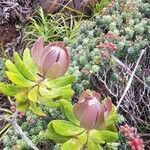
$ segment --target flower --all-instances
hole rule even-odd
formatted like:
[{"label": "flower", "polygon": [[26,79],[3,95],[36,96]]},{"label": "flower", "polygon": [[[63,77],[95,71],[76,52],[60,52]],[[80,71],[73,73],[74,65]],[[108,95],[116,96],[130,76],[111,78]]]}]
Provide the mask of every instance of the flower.
[{"label": "flower", "polygon": [[116,51],[117,49],[116,45],[110,42],[109,42],[107,43],[106,44],[106,48],[107,48],[111,51]]},{"label": "flower", "polygon": [[123,125],[125,126],[120,126],[120,132],[126,137],[133,137],[134,135],[134,128],[129,126],[128,124]]},{"label": "flower", "polygon": [[104,36],[107,38],[113,40],[121,40],[123,38],[121,37],[120,36],[116,34],[111,31],[107,31],[109,32]]},{"label": "flower", "polygon": [[137,136],[137,137],[132,138],[128,143],[131,149],[132,150],[144,150],[144,146],[143,141],[140,137],[141,136]]},{"label": "flower", "polygon": [[102,51],[101,54],[102,54],[102,58],[105,60],[108,60],[110,56],[109,52],[105,51]]},{"label": "flower", "polygon": [[107,38],[114,38],[114,34],[110,31],[105,35],[106,37]]},{"label": "flower", "polygon": [[102,101],[102,103],[99,102],[100,96],[97,92],[92,91],[92,93],[90,90],[86,90],[81,96],[79,100],[79,103],[75,104],[74,108],[73,109],[74,114],[76,118],[80,121],[80,126],[88,130],[95,129],[104,129],[106,124],[105,122],[107,117],[109,116],[109,113],[112,109],[112,103],[110,98],[108,97]]},{"label": "flower", "polygon": [[135,128],[128,126],[130,125],[125,124],[124,126],[120,126],[120,131],[124,136],[125,137],[128,139],[128,145],[130,146],[131,150],[144,150],[144,146],[143,141],[139,135],[137,134],[135,134],[134,129]]},{"label": "flower", "polygon": [[[110,56],[111,53],[116,51],[117,50],[117,46],[111,42],[104,42],[106,43],[101,43],[96,47],[99,48],[103,59],[106,60],[108,60]],[[112,36],[111,32],[109,36]]]},{"label": "flower", "polygon": [[46,46],[44,46],[44,42],[42,38],[39,38],[34,44],[31,51],[32,55],[34,61],[38,67],[39,71],[39,73],[42,77],[51,78],[56,78],[65,74],[68,69],[70,62],[70,58],[69,51],[65,46],[64,42],[51,42]]}]

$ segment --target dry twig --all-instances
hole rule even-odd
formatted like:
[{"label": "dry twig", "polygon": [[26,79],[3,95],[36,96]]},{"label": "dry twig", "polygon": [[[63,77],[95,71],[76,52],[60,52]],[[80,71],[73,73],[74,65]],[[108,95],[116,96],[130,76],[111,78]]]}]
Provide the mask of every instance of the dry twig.
[{"label": "dry twig", "polygon": [[131,75],[126,87],[118,103],[116,109],[117,107],[117,111],[118,109],[120,106],[120,105],[128,91],[131,85],[136,71],[142,57],[146,49],[143,49],[141,52],[141,53],[138,59],[134,69]]},{"label": "dry twig", "polygon": [[4,116],[5,115],[0,115],[0,119],[1,119],[10,123],[20,135],[25,142],[32,148],[34,149],[32,150],[39,150],[34,144],[26,135],[22,130],[21,127],[17,124],[17,120],[18,112],[17,110],[12,116],[12,118],[11,119]]}]

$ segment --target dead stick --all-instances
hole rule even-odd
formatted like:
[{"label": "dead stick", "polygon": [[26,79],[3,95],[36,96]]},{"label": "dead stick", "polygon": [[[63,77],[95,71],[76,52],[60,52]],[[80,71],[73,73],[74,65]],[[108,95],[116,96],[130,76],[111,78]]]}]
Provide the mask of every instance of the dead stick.
[{"label": "dead stick", "polygon": [[116,108],[118,111],[118,109],[120,106],[120,105],[128,91],[131,85],[136,71],[140,61],[145,51],[145,50],[144,48],[141,52],[141,53],[138,59],[134,69],[131,75],[126,87],[120,99]]},{"label": "dead stick", "polygon": [[17,123],[16,119],[18,115],[18,114],[17,110],[13,115],[11,119],[4,116],[5,115],[0,115],[0,119],[1,119],[10,123],[20,135],[25,142],[32,148],[34,149],[32,150],[39,150],[34,144],[26,135],[22,130],[21,128]]}]

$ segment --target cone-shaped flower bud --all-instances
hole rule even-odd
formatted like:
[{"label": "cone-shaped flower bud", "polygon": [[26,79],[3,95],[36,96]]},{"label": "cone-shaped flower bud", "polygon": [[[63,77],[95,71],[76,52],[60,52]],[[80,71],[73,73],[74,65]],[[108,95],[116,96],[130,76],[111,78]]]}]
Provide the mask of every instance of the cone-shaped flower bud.
[{"label": "cone-shaped flower bud", "polygon": [[110,111],[111,111],[112,107],[112,103],[110,98],[108,96],[101,104],[99,101],[100,95],[98,93],[87,90],[88,91],[83,92],[83,93],[80,98],[78,104],[75,104],[73,111],[74,111],[74,114],[76,117],[80,122],[80,126],[88,130],[95,129],[104,129],[105,127],[105,121],[108,116]]},{"label": "cone-shaped flower bud", "polygon": [[48,78],[56,78],[65,74],[68,69],[70,62],[70,58],[69,51],[65,46],[64,42],[51,42],[46,46],[44,48],[44,42],[42,38],[39,38],[34,44],[31,51],[33,59],[38,67],[39,68],[39,72],[41,76]]}]

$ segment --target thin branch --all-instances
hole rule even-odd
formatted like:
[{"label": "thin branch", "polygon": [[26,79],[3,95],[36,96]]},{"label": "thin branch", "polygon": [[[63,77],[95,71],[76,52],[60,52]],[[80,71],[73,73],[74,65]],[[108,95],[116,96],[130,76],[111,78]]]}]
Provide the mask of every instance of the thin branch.
[{"label": "thin branch", "polygon": [[118,109],[120,106],[120,105],[128,91],[131,85],[136,71],[142,57],[145,51],[145,50],[144,48],[141,52],[141,53],[138,59],[134,69],[131,75],[126,87],[120,99],[116,108],[118,111]]},{"label": "thin branch", "polygon": [[25,142],[32,148],[35,150],[39,150],[34,144],[26,135],[22,130],[20,126],[17,124],[17,120],[16,119],[18,115],[18,114],[17,110],[13,115],[11,119],[4,116],[5,115],[0,115],[0,119],[1,119],[10,123],[20,135]]},{"label": "thin branch", "polygon": [[108,87],[105,81],[104,82],[101,78],[97,78],[105,85],[105,87],[109,92],[109,93],[115,97],[117,97],[117,94],[114,94]]},{"label": "thin branch", "polygon": [[11,114],[13,113],[9,110],[4,108],[0,108],[0,111],[5,112]]},{"label": "thin branch", "polygon": [[144,133],[140,135],[146,137],[148,137],[146,136],[150,137],[150,134],[148,133]]},{"label": "thin branch", "polygon": [[[129,74],[131,75],[132,72],[128,66],[127,66],[123,63],[117,58],[113,55],[111,55],[114,61],[116,62],[125,69],[126,69]],[[134,77],[148,88],[150,89],[150,87],[145,83],[137,76],[134,74]]]}]

